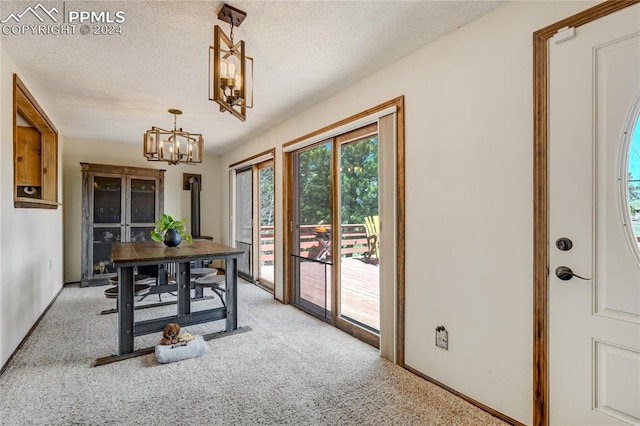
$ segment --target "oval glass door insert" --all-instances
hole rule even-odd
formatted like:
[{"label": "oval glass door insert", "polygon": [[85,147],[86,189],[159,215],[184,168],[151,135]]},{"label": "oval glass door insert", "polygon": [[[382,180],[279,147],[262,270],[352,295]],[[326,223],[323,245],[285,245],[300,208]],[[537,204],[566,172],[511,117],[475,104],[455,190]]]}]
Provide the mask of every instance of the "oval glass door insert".
[{"label": "oval glass door insert", "polygon": [[626,210],[629,215],[629,226],[635,246],[638,250],[636,252],[636,257],[640,259],[640,113],[636,119],[629,147],[627,169],[627,181],[628,185],[627,198],[627,208]]}]

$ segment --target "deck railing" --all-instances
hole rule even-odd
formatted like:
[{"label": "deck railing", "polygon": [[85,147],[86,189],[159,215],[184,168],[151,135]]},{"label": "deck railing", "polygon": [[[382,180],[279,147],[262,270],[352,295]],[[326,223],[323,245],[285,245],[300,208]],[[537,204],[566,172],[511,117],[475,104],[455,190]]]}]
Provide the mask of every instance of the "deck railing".
[{"label": "deck railing", "polygon": [[[345,224],[341,226],[341,248],[340,252],[342,257],[364,257],[369,250],[367,239],[366,229],[364,224]],[[300,225],[300,255],[306,257],[313,248],[318,246],[318,241],[316,233],[316,228],[320,226],[324,227],[329,233],[332,227],[324,225]],[[272,264],[274,257],[274,226],[262,226],[260,230],[260,261],[267,264]]]}]

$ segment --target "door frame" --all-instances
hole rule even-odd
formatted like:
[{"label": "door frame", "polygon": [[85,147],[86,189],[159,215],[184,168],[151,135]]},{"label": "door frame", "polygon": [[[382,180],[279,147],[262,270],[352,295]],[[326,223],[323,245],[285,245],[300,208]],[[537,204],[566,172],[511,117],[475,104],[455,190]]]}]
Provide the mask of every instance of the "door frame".
[{"label": "door frame", "polygon": [[533,187],[533,218],[534,222],[533,243],[533,376],[533,425],[549,425],[549,415],[548,332],[549,328],[548,317],[548,291],[549,275],[548,262],[550,237],[548,233],[549,215],[548,188],[548,133],[549,127],[548,92],[549,70],[548,40],[563,27],[579,27],[640,2],[640,0],[608,0],[541,29],[533,33]]}]

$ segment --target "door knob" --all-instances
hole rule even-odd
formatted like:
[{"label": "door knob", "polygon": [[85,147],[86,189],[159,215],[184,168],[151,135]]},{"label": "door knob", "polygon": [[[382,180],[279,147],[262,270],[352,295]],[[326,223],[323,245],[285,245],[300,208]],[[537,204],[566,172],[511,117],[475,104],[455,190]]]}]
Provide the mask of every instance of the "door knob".
[{"label": "door knob", "polygon": [[565,237],[561,237],[556,240],[556,246],[559,250],[564,251],[568,251],[572,249],[573,243],[569,238]]},{"label": "door knob", "polygon": [[590,278],[585,278],[578,275],[573,272],[572,269],[566,266],[560,266],[555,269],[555,274],[560,280],[567,281],[573,278],[574,277],[584,280],[590,280]]}]

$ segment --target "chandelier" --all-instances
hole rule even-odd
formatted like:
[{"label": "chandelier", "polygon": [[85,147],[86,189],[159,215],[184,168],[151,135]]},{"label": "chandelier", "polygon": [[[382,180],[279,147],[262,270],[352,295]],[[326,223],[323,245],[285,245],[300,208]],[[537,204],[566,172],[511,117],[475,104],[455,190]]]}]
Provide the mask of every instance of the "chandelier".
[{"label": "chandelier", "polygon": [[181,115],[183,111],[176,109],[169,109],[168,112],[174,115],[174,126],[173,130],[165,130],[154,126],[145,132],[143,144],[144,154],[148,161],[165,161],[172,165],[176,165],[180,163],[189,164],[201,163],[203,154],[203,138],[201,134],[192,134],[176,127],[176,119],[177,115]]},{"label": "chandelier", "polygon": [[246,108],[253,108],[253,58],[246,56],[245,51],[245,43],[242,39],[235,44],[233,29],[241,24],[246,17],[246,13],[225,3],[217,16],[221,20],[231,25],[230,37],[226,35],[217,24],[214,28],[214,44],[209,49],[209,100],[214,101],[219,104],[221,113],[227,111],[242,121],[246,121]]}]

